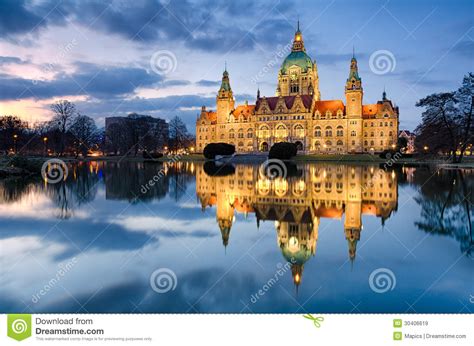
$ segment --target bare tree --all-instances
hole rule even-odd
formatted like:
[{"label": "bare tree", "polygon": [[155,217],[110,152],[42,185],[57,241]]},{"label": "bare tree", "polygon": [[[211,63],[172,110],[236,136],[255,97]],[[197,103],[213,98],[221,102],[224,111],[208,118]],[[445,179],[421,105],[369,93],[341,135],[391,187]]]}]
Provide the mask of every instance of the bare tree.
[{"label": "bare tree", "polygon": [[79,114],[74,120],[69,129],[71,133],[75,138],[75,147],[77,152],[81,152],[83,156],[86,156],[89,149],[96,143],[98,131],[97,132],[97,127],[93,119],[85,115]]},{"label": "bare tree", "polygon": [[9,115],[0,117],[0,150],[7,151],[12,148],[16,154],[19,144],[24,142],[24,134],[26,134],[29,125],[18,117],[13,115]]},{"label": "bare tree", "polygon": [[450,153],[453,163],[461,162],[465,151],[469,144],[473,143],[473,119],[474,97],[474,74],[470,73],[464,77],[462,85],[457,91],[453,92],[440,93],[430,95],[418,101],[416,106],[426,108],[422,114],[422,123],[416,128],[417,136],[417,146],[421,149],[428,149],[433,152],[446,151]]},{"label": "bare tree", "polygon": [[180,149],[183,149],[188,143],[190,137],[185,124],[177,115],[170,120],[169,127],[169,143],[171,151],[176,152]]},{"label": "bare tree", "polygon": [[60,146],[59,149],[59,155],[63,155],[66,144],[66,133],[69,129],[70,125],[72,124],[73,120],[76,115],[76,109],[74,103],[67,100],[60,100],[55,103],[51,105],[51,110],[53,111],[54,115],[52,122],[57,128],[61,134]]}]

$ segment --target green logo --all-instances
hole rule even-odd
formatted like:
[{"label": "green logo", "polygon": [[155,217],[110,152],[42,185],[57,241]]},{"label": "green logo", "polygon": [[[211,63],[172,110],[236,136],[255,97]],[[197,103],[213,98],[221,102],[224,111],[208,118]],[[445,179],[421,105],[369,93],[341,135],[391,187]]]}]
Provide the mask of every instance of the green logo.
[{"label": "green logo", "polygon": [[12,338],[18,341],[21,341],[31,336],[31,314],[9,314],[7,317],[7,335]]},{"label": "green logo", "polygon": [[394,319],[393,322],[393,327],[396,328],[401,328],[402,326],[402,320],[400,319]]},{"label": "green logo", "polygon": [[394,332],[393,335],[393,340],[400,341],[398,340],[402,340],[402,332]]},{"label": "green logo", "polygon": [[320,316],[315,317],[310,314],[307,314],[302,316],[307,319],[312,320],[314,325],[316,328],[320,328],[322,322],[324,321],[324,317]]}]

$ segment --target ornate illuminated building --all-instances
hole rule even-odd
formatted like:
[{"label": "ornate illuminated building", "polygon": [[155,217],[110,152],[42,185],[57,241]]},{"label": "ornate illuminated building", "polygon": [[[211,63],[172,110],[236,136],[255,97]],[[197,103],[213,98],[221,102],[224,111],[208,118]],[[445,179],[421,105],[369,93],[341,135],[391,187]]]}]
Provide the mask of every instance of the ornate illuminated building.
[{"label": "ornate illuminated building", "polygon": [[357,243],[360,239],[362,228],[362,215],[371,215],[381,218],[382,223],[397,209],[398,191],[395,171],[390,172],[367,166],[331,165],[317,165],[305,166],[294,177],[270,179],[262,175],[257,165],[238,165],[234,174],[221,177],[214,177],[206,174],[202,165],[196,166],[196,192],[204,211],[205,207],[216,206],[216,220],[221,232],[224,246],[228,246],[232,227],[236,213],[255,213],[257,226],[263,221],[273,221],[277,234],[277,244],[286,260],[290,262],[294,282],[297,286],[301,282],[304,264],[316,253],[319,227],[321,218],[340,219],[344,217],[343,232],[348,244],[348,256],[351,261],[355,260]]},{"label": "ornate illuminated building", "polygon": [[399,110],[387,97],[384,90],[381,100],[373,104],[363,104],[363,88],[355,56],[351,58],[349,73],[345,86],[345,103],[341,100],[321,100],[317,64],[306,53],[302,34],[298,25],[291,52],[283,62],[279,71],[276,97],[261,97],[258,90],[255,104],[235,105],[228,70],[224,71],[221,85],[216,98],[216,111],[209,111],[203,106],[196,122],[196,135],[197,151],[201,152],[208,143],[223,142],[234,144],[237,152],[248,152],[267,151],[274,143],[284,141],[297,143],[299,150],[310,153],[347,153],[380,152],[386,149],[394,148],[397,142]]}]

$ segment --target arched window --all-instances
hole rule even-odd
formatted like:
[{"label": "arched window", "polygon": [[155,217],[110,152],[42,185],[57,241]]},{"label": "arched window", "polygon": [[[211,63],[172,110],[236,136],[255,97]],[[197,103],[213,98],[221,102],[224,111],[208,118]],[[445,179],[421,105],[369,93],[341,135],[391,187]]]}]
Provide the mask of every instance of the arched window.
[{"label": "arched window", "polygon": [[244,138],[244,135],[243,130],[241,127],[238,131],[238,138]]},{"label": "arched window", "polygon": [[262,138],[269,138],[270,136],[270,132],[268,126],[264,125],[260,127],[259,133],[259,137]]},{"label": "arched window", "polygon": [[383,137],[384,135],[384,133],[382,132],[380,132],[380,136]]},{"label": "arched window", "polygon": [[275,132],[275,136],[278,138],[283,138],[288,136],[287,129],[284,125],[281,124],[277,126]]},{"label": "arched window", "polygon": [[343,135],[343,128],[342,126],[338,126],[337,129],[336,134],[338,137],[342,137]]},{"label": "arched window", "polygon": [[305,132],[303,126],[299,124],[297,124],[296,126],[295,124],[294,130],[295,136],[301,138],[305,136]]},{"label": "arched window", "polygon": [[325,130],[325,133],[326,137],[332,137],[332,128],[329,126],[327,126]]},{"label": "arched window", "polygon": [[229,138],[234,138],[235,136],[234,129],[230,129],[229,132]]},{"label": "arched window", "polygon": [[247,132],[247,138],[252,138],[253,136],[253,130],[252,129],[248,129]]},{"label": "arched window", "polygon": [[314,136],[317,137],[321,137],[321,128],[318,126],[317,125],[314,129]]},{"label": "arched window", "polygon": [[351,136],[354,137],[356,136],[356,131],[351,131]]}]

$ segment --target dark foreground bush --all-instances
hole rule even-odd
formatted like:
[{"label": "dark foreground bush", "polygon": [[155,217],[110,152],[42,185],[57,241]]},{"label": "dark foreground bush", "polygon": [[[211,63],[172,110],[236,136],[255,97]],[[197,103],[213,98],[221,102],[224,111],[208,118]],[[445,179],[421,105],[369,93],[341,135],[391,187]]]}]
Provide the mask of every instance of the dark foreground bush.
[{"label": "dark foreground bush", "polygon": [[208,161],[204,163],[204,172],[209,176],[223,176],[234,175],[235,173],[235,168],[234,166],[230,164],[226,164],[218,165],[214,162],[212,161]]},{"label": "dark foreground bush", "polygon": [[230,144],[224,143],[211,143],[207,145],[206,145],[204,149],[203,154],[206,159],[215,159],[216,155],[231,155],[235,153],[235,146]]},{"label": "dark foreground bush", "polygon": [[271,148],[269,152],[269,159],[274,159],[272,158],[283,160],[288,160],[297,155],[297,148],[296,144],[287,142],[281,142],[279,143],[275,143]]},{"label": "dark foreground bush", "polygon": [[142,154],[144,159],[158,159],[163,157],[163,154],[158,152],[151,152],[143,151],[143,153]]}]

